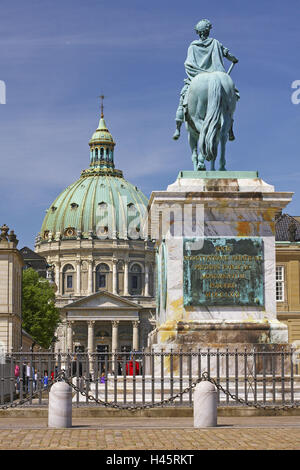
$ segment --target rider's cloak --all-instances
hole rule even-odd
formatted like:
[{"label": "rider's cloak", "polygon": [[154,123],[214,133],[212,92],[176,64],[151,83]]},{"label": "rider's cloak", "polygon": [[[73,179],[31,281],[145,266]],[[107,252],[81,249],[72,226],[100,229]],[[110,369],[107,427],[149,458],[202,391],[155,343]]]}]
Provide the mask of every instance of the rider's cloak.
[{"label": "rider's cloak", "polygon": [[189,81],[195,76],[202,72],[210,72],[219,71],[226,72],[224,67],[223,58],[229,51],[217,40],[213,38],[208,38],[205,40],[196,40],[191,43],[188,49],[187,58],[184,64],[187,75],[188,75]]}]

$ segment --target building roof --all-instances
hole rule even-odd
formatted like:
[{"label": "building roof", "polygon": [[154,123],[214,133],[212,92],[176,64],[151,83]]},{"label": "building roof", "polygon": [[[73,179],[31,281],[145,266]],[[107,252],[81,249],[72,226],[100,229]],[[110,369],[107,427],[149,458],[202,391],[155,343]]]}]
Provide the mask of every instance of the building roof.
[{"label": "building roof", "polygon": [[118,309],[123,308],[133,310],[141,310],[142,306],[130,300],[120,296],[107,291],[100,291],[95,293],[88,295],[83,298],[74,301],[68,304],[63,307],[64,310],[69,310],[73,308],[82,308],[84,309],[89,308],[93,309],[97,307],[97,308],[108,309]]},{"label": "building roof", "polygon": [[45,258],[42,256],[36,253],[28,247],[26,246],[19,250],[24,260],[41,261],[39,262],[47,264]]},{"label": "building roof", "polygon": [[48,265],[46,259],[42,256],[41,256],[26,246],[19,250],[19,251],[22,256],[24,261],[24,265],[25,269],[32,268],[36,271],[43,277],[46,277],[46,274]]},{"label": "building roof", "polygon": [[141,306],[118,295],[113,294],[106,291],[102,291],[90,295],[70,303],[64,306],[63,309],[68,315],[68,319],[72,318],[78,320],[76,321],[86,320],[88,312],[89,314],[89,319],[105,321],[118,320],[130,321],[139,319],[139,313],[142,309]]},{"label": "building roof", "polygon": [[276,242],[281,241],[286,241],[295,242],[300,241],[300,223],[298,218],[291,216],[287,214],[282,214],[276,219],[275,226],[275,238]]}]

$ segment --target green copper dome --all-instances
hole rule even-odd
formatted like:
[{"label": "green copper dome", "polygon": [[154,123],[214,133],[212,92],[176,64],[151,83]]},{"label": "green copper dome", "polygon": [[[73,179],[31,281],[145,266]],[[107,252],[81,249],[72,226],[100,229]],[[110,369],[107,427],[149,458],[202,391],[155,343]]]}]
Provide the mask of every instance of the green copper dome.
[{"label": "green copper dome", "polygon": [[89,143],[91,149],[90,168],[81,172],[81,176],[78,180],[66,188],[55,200],[48,210],[43,222],[39,238],[39,242],[47,242],[64,239],[90,239],[94,238],[109,239],[137,239],[142,238],[142,225],[146,212],[148,201],[145,195],[135,186],[124,179],[121,171],[114,168],[113,151],[115,144],[102,116],[98,127]]}]

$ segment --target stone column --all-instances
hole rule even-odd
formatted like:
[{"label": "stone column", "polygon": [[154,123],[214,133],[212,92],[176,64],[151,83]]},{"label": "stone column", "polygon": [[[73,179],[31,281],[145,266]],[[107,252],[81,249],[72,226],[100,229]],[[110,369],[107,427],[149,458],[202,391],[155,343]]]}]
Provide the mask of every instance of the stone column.
[{"label": "stone column", "polygon": [[94,352],[94,328],[95,322],[94,320],[92,321],[88,321],[88,347],[87,345],[88,353],[90,354]]},{"label": "stone column", "polygon": [[144,295],[146,296],[150,296],[149,289],[149,263],[146,263],[145,266],[145,282]]},{"label": "stone column", "polygon": [[119,321],[114,321],[116,320],[112,321],[112,352],[113,352],[117,351],[118,347],[118,329]]},{"label": "stone column", "polygon": [[117,264],[118,260],[117,259],[113,259],[112,272],[112,286],[113,294],[117,295],[118,294],[117,285]]},{"label": "stone column", "polygon": [[73,352],[73,330],[72,326],[74,322],[75,321],[67,321],[67,352]]},{"label": "stone column", "polygon": [[93,292],[93,262],[94,261],[90,260],[88,262],[88,295],[92,294]]},{"label": "stone column", "polygon": [[94,351],[94,328],[95,322],[93,319],[92,321],[88,321],[88,339],[87,350],[89,357],[89,370],[92,375],[94,374],[94,363],[92,354]]},{"label": "stone column", "polygon": [[62,345],[61,349],[63,353],[67,353],[68,347],[68,323],[66,320],[63,324],[63,338]]},{"label": "stone column", "polygon": [[129,284],[129,259],[127,258],[125,259],[124,260],[124,296],[129,296],[129,288],[128,290]]},{"label": "stone column", "polygon": [[66,370],[67,366],[67,359],[66,355],[68,352],[69,331],[69,328],[68,321],[64,321],[62,325],[61,332],[60,346],[62,355],[61,358],[61,367]]},{"label": "stone column", "polygon": [[60,295],[61,293],[61,288],[60,271],[60,264],[59,262],[55,264],[55,281],[57,288],[57,295]]},{"label": "stone column", "polygon": [[80,271],[81,266],[81,262],[82,261],[78,260],[76,262],[76,294],[79,295],[81,294],[81,269]]},{"label": "stone column", "polygon": [[133,336],[132,349],[135,350],[139,350],[139,321],[134,321],[132,322],[133,328]]}]

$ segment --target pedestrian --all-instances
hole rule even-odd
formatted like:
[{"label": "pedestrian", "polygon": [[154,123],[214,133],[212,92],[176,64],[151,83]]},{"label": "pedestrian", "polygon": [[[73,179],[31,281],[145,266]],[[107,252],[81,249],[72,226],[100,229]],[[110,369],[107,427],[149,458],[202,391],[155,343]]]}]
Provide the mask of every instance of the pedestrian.
[{"label": "pedestrian", "polygon": [[22,369],[20,369],[20,388],[22,388],[22,392],[25,392],[26,390],[26,368],[27,366],[25,361],[23,361],[22,365]]},{"label": "pedestrian", "polygon": [[79,356],[75,355],[72,362],[72,376],[75,377],[76,377],[78,373],[79,378],[80,377],[82,376],[82,363],[79,359],[81,358]]},{"label": "pedestrian", "polygon": [[48,372],[46,369],[44,372],[43,383],[45,389],[48,385]]},{"label": "pedestrian", "polygon": [[19,365],[16,364],[15,367],[14,373],[16,380],[16,392],[19,393],[20,391],[20,369]]},{"label": "pedestrian", "polygon": [[33,388],[35,392],[37,388],[37,369],[34,369],[33,384]]},{"label": "pedestrian", "polygon": [[30,366],[28,361],[26,364],[26,373],[25,389],[28,393],[29,392],[30,384],[31,371]]},{"label": "pedestrian", "polygon": [[105,383],[106,379],[105,378],[105,372],[102,372],[100,379],[100,383]]},{"label": "pedestrian", "polygon": [[118,371],[118,375],[122,375],[122,357],[119,355],[117,358]]}]

